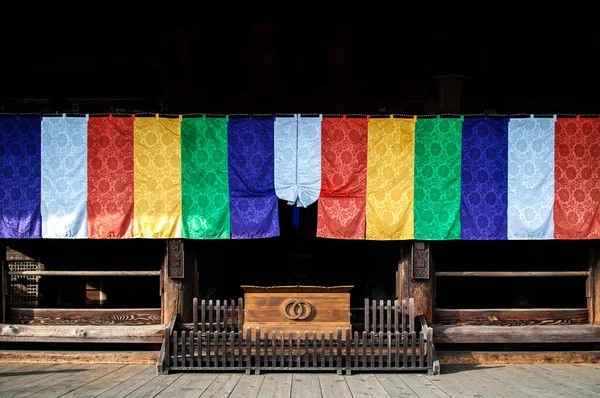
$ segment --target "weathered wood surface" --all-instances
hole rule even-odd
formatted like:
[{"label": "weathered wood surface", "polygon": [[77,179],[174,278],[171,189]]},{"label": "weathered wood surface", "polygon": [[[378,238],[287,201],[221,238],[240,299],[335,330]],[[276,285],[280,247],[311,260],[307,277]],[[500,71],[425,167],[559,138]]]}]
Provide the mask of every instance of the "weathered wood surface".
[{"label": "weathered wood surface", "polygon": [[141,351],[62,351],[18,350],[2,350],[0,353],[0,362],[33,363],[133,363],[153,364],[157,362],[158,352],[149,350]]},{"label": "weathered wood surface", "polygon": [[593,364],[549,364],[473,365],[444,365],[440,375],[408,374],[377,374],[367,373],[348,375],[313,373],[295,375],[277,372],[258,375],[246,375],[226,373],[175,373],[167,375],[157,375],[151,365],[97,364],[0,364],[0,397],[176,397],[337,397],[464,397],[468,396],[489,397],[591,397],[600,395],[600,366]]},{"label": "weathered wood surface", "polygon": [[100,325],[112,325],[116,324],[131,325],[149,325],[161,323],[161,312],[160,308],[156,309],[135,308],[117,309],[99,309],[95,308],[83,309],[11,308],[9,311],[9,316],[10,322],[17,324],[32,325],[70,325],[77,324]]},{"label": "weathered wood surface", "polygon": [[588,271],[444,271],[444,272],[435,272],[436,277],[582,277],[590,275]]},{"label": "weathered wood surface", "polygon": [[541,326],[537,325],[531,326],[459,326],[433,325],[434,343],[532,343],[595,343],[600,342],[600,325],[545,325]]},{"label": "weathered wood surface", "polygon": [[[182,245],[170,245],[166,242],[165,256],[162,264],[161,273],[161,287],[162,303],[161,305],[163,317],[162,321],[166,324],[171,318],[173,314],[178,315],[180,322],[192,322],[192,307],[190,304],[193,302],[195,285],[193,277],[175,278],[170,278],[169,265],[169,258],[179,257],[183,259],[184,275],[193,275],[194,269],[195,248],[194,243],[186,243],[184,240]],[[179,253],[169,253],[170,249],[178,249]]]},{"label": "weathered wood surface", "polygon": [[70,342],[101,343],[154,343],[159,344],[163,342],[164,330],[164,326],[160,325],[142,325],[138,326],[106,325],[23,325],[5,324],[0,326],[0,341],[9,342],[51,342],[55,343]]},{"label": "weathered wood surface", "polygon": [[446,309],[436,308],[435,313],[436,324],[467,325],[490,325],[507,326],[553,324],[588,324],[588,308],[542,308],[520,309]]},{"label": "weathered wood surface", "polygon": [[339,328],[351,328],[350,317],[350,293],[334,293],[327,291],[320,293],[316,292],[295,292],[275,291],[267,293],[245,293],[244,298],[245,308],[243,330],[249,328],[253,330],[258,327],[265,331],[304,332],[323,332],[335,331]]},{"label": "weathered wood surface", "polygon": [[518,364],[522,363],[531,364],[551,364],[582,363],[586,364],[596,363],[600,363],[600,351],[480,351],[437,351],[439,361],[444,364],[466,364],[470,365],[479,364]]},{"label": "weathered wood surface", "polygon": [[93,271],[74,271],[43,270],[39,271],[8,271],[8,276],[116,276],[160,276],[160,271],[99,271],[101,270]]}]

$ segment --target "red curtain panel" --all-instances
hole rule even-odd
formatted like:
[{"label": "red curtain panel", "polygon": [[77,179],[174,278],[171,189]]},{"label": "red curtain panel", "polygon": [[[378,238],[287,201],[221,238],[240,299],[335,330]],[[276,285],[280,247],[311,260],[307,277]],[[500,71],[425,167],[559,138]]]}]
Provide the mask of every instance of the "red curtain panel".
[{"label": "red curtain panel", "polygon": [[321,191],[318,203],[317,237],[340,239],[365,239],[367,158],[368,118],[352,118],[343,116],[343,118],[323,118],[321,128],[321,170],[322,176]]},{"label": "red curtain panel", "polygon": [[555,127],[555,191],[554,214],[554,239],[599,239],[600,233],[600,118],[584,118],[558,118]]}]

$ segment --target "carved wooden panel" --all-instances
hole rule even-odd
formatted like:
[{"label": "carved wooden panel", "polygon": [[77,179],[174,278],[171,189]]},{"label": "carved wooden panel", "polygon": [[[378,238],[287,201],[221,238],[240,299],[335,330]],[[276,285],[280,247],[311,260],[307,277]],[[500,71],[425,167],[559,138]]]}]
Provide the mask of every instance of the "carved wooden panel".
[{"label": "carved wooden panel", "polygon": [[430,252],[429,243],[423,242],[414,242],[412,249],[412,279],[430,279]]},{"label": "carved wooden panel", "polygon": [[180,239],[173,239],[168,241],[168,278],[184,278],[185,274],[184,269],[184,256],[183,241]]}]

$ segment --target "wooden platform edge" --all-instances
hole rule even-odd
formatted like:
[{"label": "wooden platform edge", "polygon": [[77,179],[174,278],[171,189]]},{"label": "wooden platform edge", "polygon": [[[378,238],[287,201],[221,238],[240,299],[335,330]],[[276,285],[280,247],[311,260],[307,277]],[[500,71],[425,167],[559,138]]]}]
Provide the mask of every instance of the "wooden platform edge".
[{"label": "wooden platform edge", "polygon": [[600,351],[544,351],[534,352],[530,351],[524,352],[510,351],[496,352],[488,351],[484,352],[464,351],[438,351],[437,354],[442,367],[445,365],[463,364],[467,365],[476,364],[537,364],[541,363],[552,364],[583,363],[600,363]]},{"label": "wooden platform edge", "polygon": [[152,351],[112,351],[108,352],[90,351],[48,351],[8,350],[2,350],[0,353],[0,363],[16,362],[25,363],[114,363],[137,364],[155,364],[158,357],[158,352]]}]

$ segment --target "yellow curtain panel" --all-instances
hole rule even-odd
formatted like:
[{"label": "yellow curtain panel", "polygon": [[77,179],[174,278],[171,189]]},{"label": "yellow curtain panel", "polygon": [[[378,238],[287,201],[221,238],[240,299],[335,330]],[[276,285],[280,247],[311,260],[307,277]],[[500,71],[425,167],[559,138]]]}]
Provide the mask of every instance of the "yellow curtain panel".
[{"label": "yellow curtain panel", "polygon": [[180,118],[144,117],[136,118],[134,124],[134,238],[180,238],[182,229],[181,153],[180,144]]},{"label": "yellow curtain panel", "polygon": [[367,191],[366,196],[366,240],[393,240],[414,239],[414,217],[413,213],[414,191],[414,142],[416,117],[411,119],[397,118],[371,118],[368,127]]}]

